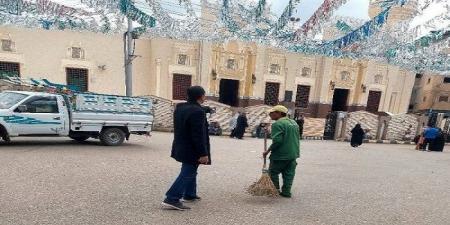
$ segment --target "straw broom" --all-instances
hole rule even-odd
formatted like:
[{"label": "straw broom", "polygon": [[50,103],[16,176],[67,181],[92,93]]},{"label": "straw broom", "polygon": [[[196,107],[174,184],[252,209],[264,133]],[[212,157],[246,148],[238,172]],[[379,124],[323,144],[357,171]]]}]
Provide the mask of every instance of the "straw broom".
[{"label": "straw broom", "polygon": [[[271,179],[269,175],[269,172],[267,168],[267,163],[266,156],[264,156],[264,161],[261,178],[256,182],[251,185],[247,190],[248,193],[254,196],[265,196],[274,197],[279,196],[279,192],[276,188]],[[265,129],[264,142],[264,151],[266,151],[267,147],[267,129]]]}]

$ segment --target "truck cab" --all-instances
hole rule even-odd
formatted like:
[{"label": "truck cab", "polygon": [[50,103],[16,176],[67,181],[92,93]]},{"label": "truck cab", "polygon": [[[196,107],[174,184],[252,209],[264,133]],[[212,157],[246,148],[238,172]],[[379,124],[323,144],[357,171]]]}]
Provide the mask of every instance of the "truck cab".
[{"label": "truck cab", "polygon": [[9,137],[22,136],[68,136],[70,129],[70,121],[68,107],[62,95],[58,95],[45,93],[27,92],[11,92],[13,91],[0,93],[0,134],[4,140],[9,140]]}]

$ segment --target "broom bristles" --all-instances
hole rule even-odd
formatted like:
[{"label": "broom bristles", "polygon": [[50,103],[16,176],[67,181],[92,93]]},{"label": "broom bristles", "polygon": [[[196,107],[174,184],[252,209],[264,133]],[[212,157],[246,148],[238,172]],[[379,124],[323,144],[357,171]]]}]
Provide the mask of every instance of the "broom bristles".
[{"label": "broom bristles", "polygon": [[254,196],[264,196],[275,197],[279,195],[279,191],[277,190],[270,177],[267,173],[264,172],[259,180],[253,184],[247,189],[248,193]]}]

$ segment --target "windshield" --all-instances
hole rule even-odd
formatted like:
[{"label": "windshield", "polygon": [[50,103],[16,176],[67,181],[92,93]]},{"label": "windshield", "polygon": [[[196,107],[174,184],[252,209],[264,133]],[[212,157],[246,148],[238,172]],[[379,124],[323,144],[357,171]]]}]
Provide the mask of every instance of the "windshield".
[{"label": "windshield", "polygon": [[0,109],[8,109],[27,97],[27,95],[18,93],[8,92],[3,92],[5,93],[0,93]]}]

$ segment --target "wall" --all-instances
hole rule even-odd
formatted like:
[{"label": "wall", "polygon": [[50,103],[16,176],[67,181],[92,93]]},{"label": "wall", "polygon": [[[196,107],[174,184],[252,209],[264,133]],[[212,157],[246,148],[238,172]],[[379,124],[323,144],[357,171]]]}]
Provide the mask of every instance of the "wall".
[{"label": "wall", "polygon": [[[160,38],[148,39],[143,38],[136,41],[136,58],[133,62],[133,90],[135,95],[154,95],[172,100],[172,84],[173,74],[177,73],[192,76],[192,85],[203,85],[211,99],[218,100],[220,78],[240,80],[239,94],[241,106],[263,104],[266,82],[280,82],[279,102],[284,100],[285,91],[293,91],[293,100],[284,104],[294,107],[298,85],[311,86],[308,108],[299,109],[311,117],[324,117],[331,108],[334,93],[329,82],[334,82],[337,88],[344,88],[350,91],[348,105],[350,111],[365,110],[369,91],[374,90],[382,92],[379,110],[396,114],[406,112],[409,102],[414,81],[414,75],[397,67],[366,60],[336,59],[320,56],[308,56],[284,51],[260,45],[235,41],[224,43],[192,42]],[[105,35],[86,32],[58,31],[0,27],[0,37],[13,39],[17,50],[12,53],[0,52],[0,60],[17,62],[21,63],[22,75],[38,78],[48,78],[54,82],[66,83],[65,67],[77,67],[89,69],[89,90],[102,93],[125,94],[123,59],[123,44],[121,35]],[[69,47],[82,47],[85,51],[85,59],[80,60],[71,59]],[[234,70],[226,69],[226,61],[231,58],[237,59],[238,67]],[[185,65],[178,65],[178,54],[186,54],[190,61]],[[270,64],[278,64],[281,70],[276,75],[270,72]],[[340,75],[345,71],[349,72],[349,77],[344,79]],[[106,70],[98,69],[100,65],[105,65]],[[302,73],[305,68],[310,69],[307,74]],[[213,70],[217,73],[216,77],[212,76]],[[432,89],[426,86],[425,91]]]},{"label": "wall", "polygon": [[[20,62],[22,77],[46,78],[59,83],[66,83],[65,67],[86,68],[89,72],[89,90],[101,93],[121,94],[125,93],[123,50],[123,43],[120,35],[107,35],[85,32],[63,31],[53,31],[7,27],[2,26],[0,29],[0,36],[3,38],[10,38],[15,44],[15,52],[0,52],[0,61]],[[137,42],[137,54],[143,56],[138,58],[134,61],[135,65],[134,70],[135,75],[134,82],[136,85],[134,91],[138,94],[143,94],[148,93],[149,88],[139,83],[148,80],[149,75],[146,71],[150,71],[148,64],[149,54],[149,45],[148,41],[143,40]],[[77,59],[71,59],[70,47],[81,47],[85,53],[85,58],[81,60]],[[104,70],[98,68],[104,65],[106,70]]]},{"label": "wall", "polygon": [[[413,100],[411,101],[414,105],[413,112],[421,112],[428,111],[429,109],[445,111],[450,111],[450,83],[443,83],[445,76],[432,74],[433,73],[424,73],[421,79],[417,79],[414,87],[415,91],[415,95]],[[448,102],[439,101],[439,96],[449,96]]]}]

